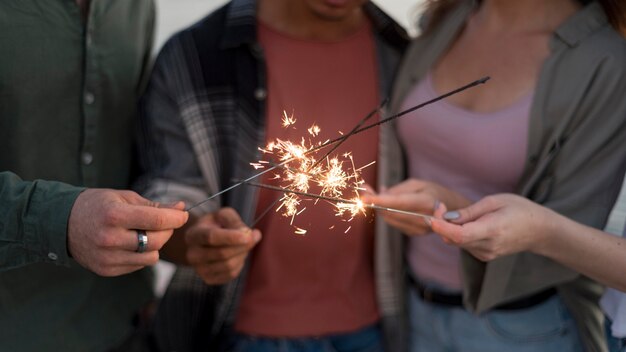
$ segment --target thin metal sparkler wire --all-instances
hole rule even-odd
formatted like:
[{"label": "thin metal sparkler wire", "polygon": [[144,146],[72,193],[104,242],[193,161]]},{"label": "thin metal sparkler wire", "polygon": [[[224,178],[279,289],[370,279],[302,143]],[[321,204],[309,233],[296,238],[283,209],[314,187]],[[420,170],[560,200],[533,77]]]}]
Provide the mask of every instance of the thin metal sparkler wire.
[{"label": "thin metal sparkler wire", "polygon": [[[329,201],[335,203],[339,203],[358,204],[358,202],[351,200],[339,198],[324,196],[317,194],[305,192],[297,191],[275,186],[266,184],[251,182],[244,182],[245,184],[256,187],[263,188],[280,192],[286,193],[290,193],[303,196],[308,197]],[[408,215],[415,216],[427,219],[433,219],[433,217],[425,214],[380,206],[379,205],[362,203],[363,207],[377,210],[381,210],[386,211]]]},{"label": "thin metal sparkler wire", "polygon": [[316,162],[308,169],[312,169],[314,168],[327,157],[338,148],[351,136],[366,122],[384,107],[388,103],[389,99],[385,98],[378,107],[367,115],[360,121],[355,126],[350,132],[343,136],[339,138],[338,142]]},{"label": "thin metal sparkler wire", "polygon": [[[486,76],[449,92],[405,110],[388,117],[377,122],[355,130],[350,133],[335,139],[326,142],[318,146],[311,148],[304,153],[308,154],[333,144],[344,140],[354,135],[391,121],[407,114],[423,107],[431,104],[455,94],[459,93],[465,90],[484,83],[490,79],[490,77]],[[269,172],[275,169],[278,166],[273,166],[249,177],[222,190],[195,204],[185,209],[186,212],[207,202],[208,201],[237,187]],[[296,159],[294,157],[283,162],[277,165],[283,165]],[[374,111],[378,111],[378,106]]]}]

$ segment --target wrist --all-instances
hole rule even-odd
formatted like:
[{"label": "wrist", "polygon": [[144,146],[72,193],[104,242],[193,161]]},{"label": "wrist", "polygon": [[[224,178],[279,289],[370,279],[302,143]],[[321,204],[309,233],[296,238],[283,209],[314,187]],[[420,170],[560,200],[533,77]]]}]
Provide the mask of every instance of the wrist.
[{"label": "wrist", "polygon": [[556,250],[558,250],[559,243],[563,240],[561,238],[565,225],[562,220],[564,218],[559,214],[547,208],[543,208],[546,210],[541,213],[541,217],[538,221],[539,225],[537,231],[535,231],[536,237],[530,250],[535,253],[546,257],[553,258]]}]

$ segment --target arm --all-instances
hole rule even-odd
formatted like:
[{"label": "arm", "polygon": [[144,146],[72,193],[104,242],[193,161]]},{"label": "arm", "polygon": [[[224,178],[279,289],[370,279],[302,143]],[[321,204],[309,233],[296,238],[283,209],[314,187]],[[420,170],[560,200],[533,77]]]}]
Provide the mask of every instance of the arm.
[{"label": "arm", "polygon": [[[548,257],[583,274],[622,291],[626,291],[626,277],[623,273],[626,266],[626,240],[578,223],[522,197],[510,194],[502,194],[487,197],[468,207],[455,211],[447,212],[443,204],[435,212],[440,219],[432,220],[432,229],[450,243],[458,245],[483,261],[488,261],[517,252],[528,251]],[[452,223],[442,220],[449,219]]]},{"label": "arm", "polygon": [[[0,256],[4,258],[0,270],[6,270],[38,262],[49,262],[68,266],[71,257],[87,269],[104,276],[115,276],[131,272],[155,263],[158,258],[158,250],[170,237],[173,229],[182,226],[187,219],[187,213],[180,211],[185,204],[174,205],[172,209],[159,209],[157,205],[132,192],[103,189],[84,189],[57,182],[43,181],[26,182],[8,171],[0,174],[0,206],[6,210],[1,216],[3,227],[0,231]],[[144,253],[135,253],[138,243],[136,229],[146,230],[149,238],[148,247]]]}]

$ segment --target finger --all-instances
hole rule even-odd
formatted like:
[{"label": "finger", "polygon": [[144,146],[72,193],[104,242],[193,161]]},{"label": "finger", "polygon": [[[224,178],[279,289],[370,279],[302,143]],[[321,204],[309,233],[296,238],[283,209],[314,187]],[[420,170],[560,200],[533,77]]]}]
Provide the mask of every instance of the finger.
[{"label": "finger", "polygon": [[487,197],[465,208],[460,209],[453,211],[449,211],[444,214],[443,218],[452,222],[459,224],[468,223],[466,222],[474,221],[479,218],[487,214],[495,211],[499,209],[500,205],[495,201],[491,198]]},{"label": "finger", "polygon": [[443,238],[448,240],[455,244],[462,244],[464,236],[463,231],[463,227],[446,221],[442,219],[434,218],[431,221],[431,227],[434,232],[439,235]]},{"label": "finger", "polygon": [[201,246],[189,246],[186,255],[188,262],[192,264],[209,263],[224,261],[237,257],[241,255],[245,255],[251,251],[252,246],[235,246],[223,247],[209,248]]},{"label": "finger", "polygon": [[260,233],[256,231],[233,229],[227,229],[198,225],[188,230],[185,237],[187,244],[191,245],[216,246],[244,246],[249,244],[258,242],[260,239]]},{"label": "finger", "polygon": [[236,229],[247,228],[246,224],[242,220],[237,211],[232,208],[223,208],[218,211],[216,215],[216,220],[225,228],[232,229]]},{"label": "finger", "polygon": [[117,191],[125,201],[129,204],[139,205],[143,206],[152,207],[157,207],[159,203],[155,202],[152,201],[143,197],[135,192],[127,190],[120,190],[122,191]]},{"label": "finger", "polygon": [[169,209],[184,210],[185,208],[186,207],[184,202],[182,201],[178,201],[176,202],[165,204],[159,203],[158,202],[156,207],[161,208]]},{"label": "finger", "polygon": [[112,226],[121,227],[128,229],[159,230],[166,230],[178,228],[184,225],[188,219],[188,213],[178,210],[157,208],[149,206],[126,204],[121,204],[117,206],[111,207],[106,211],[105,218],[107,223]]},{"label": "finger", "polygon": [[432,213],[433,209],[434,199],[429,194],[421,193],[404,193],[394,195],[388,194],[376,196],[372,198],[372,203],[378,205],[391,208],[408,211],[415,211],[428,214]]},{"label": "finger", "polygon": [[447,212],[447,207],[444,203],[440,202],[437,202],[436,205],[433,215],[435,218],[442,219],[444,214]]},{"label": "finger", "polygon": [[489,236],[490,228],[487,224],[472,222],[461,225],[448,222],[442,219],[433,218],[431,221],[432,225],[431,227],[434,232],[439,235],[450,240],[453,243],[467,249],[471,248],[476,245],[480,241],[482,241]]},{"label": "finger", "polygon": [[[126,230],[125,231],[115,232],[107,232],[99,236],[95,239],[96,245],[101,248],[107,248],[113,250],[124,250],[133,252],[137,250],[139,246],[139,235],[137,230]],[[145,249],[146,252],[151,251],[160,250],[173,234],[173,230],[163,230],[161,231],[147,231],[145,232],[148,238],[147,246]]]},{"label": "finger", "polygon": [[228,259],[230,260],[209,263],[205,263],[195,266],[199,274],[204,277],[215,278],[226,278],[228,281],[238,276],[242,269],[246,259],[246,255],[241,255]]},{"label": "finger", "polygon": [[137,253],[123,250],[119,250],[115,251],[106,251],[106,253],[102,253],[94,262],[95,266],[101,270],[106,270],[121,266],[151,266],[156,264],[159,259],[159,255],[158,251],[153,251],[141,253]]},{"label": "finger", "polygon": [[410,222],[402,221],[394,217],[383,217],[386,223],[391,226],[408,235],[422,235],[430,232],[430,228],[424,222],[420,222],[417,220]]},{"label": "finger", "polygon": [[107,267],[106,268],[102,267],[90,268],[92,271],[101,276],[108,277],[113,277],[128,274],[133,272],[144,268],[144,266],[122,265],[117,266]]}]

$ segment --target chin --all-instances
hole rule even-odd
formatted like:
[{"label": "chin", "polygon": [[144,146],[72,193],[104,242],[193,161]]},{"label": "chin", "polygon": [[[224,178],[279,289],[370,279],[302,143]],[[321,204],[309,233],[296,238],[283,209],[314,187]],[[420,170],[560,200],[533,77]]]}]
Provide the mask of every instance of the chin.
[{"label": "chin", "polygon": [[337,21],[343,20],[347,18],[355,12],[359,8],[367,2],[367,0],[306,0],[306,1],[313,12],[318,16],[326,20]]}]

